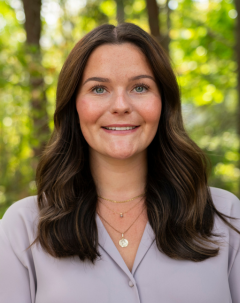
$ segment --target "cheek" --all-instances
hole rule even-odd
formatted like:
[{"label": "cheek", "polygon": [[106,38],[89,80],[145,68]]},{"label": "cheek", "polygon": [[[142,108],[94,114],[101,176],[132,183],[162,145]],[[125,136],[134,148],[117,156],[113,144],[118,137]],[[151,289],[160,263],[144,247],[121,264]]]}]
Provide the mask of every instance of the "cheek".
[{"label": "cheek", "polygon": [[92,102],[90,101],[86,98],[78,98],[76,102],[76,107],[78,114],[80,122],[81,127],[85,126],[86,125],[90,125],[96,123],[96,122],[101,115],[102,113],[98,106],[97,107],[95,102]]},{"label": "cheek", "polygon": [[85,139],[89,145],[91,145],[92,139],[92,131],[95,124],[99,117],[98,110],[97,112],[96,107],[94,107],[92,102],[89,102],[89,100],[84,98],[80,98],[76,100],[76,107],[78,114],[80,125],[81,131]]},{"label": "cheek", "polygon": [[76,99],[76,107],[78,114],[80,123],[80,127],[83,135],[89,146],[93,147],[94,145],[95,139],[95,135],[101,125],[100,126],[99,120],[104,114],[105,110],[106,110],[101,103],[95,100],[90,100],[92,99],[82,96]]},{"label": "cheek", "polygon": [[143,110],[142,115],[146,123],[147,124],[152,127],[155,126],[157,127],[160,119],[161,114],[162,104],[161,99],[158,98],[155,99],[151,101],[153,102],[148,102],[148,103],[144,108],[144,112]]}]

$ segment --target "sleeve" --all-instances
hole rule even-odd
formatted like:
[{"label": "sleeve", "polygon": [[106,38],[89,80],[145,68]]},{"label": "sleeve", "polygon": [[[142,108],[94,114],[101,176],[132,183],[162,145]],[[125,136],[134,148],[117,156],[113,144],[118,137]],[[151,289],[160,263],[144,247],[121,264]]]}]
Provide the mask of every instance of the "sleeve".
[{"label": "sleeve", "polygon": [[240,251],[239,248],[236,256],[230,273],[229,280],[230,289],[233,303],[239,303],[240,301]]},{"label": "sleeve", "polygon": [[28,270],[21,262],[14,252],[12,248],[8,238],[3,229],[2,220],[0,220],[0,303],[33,303],[31,299],[30,288],[30,283],[29,279]]},{"label": "sleeve", "polygon": [[[240,301],[240,234],[232,230],[231,230],[230,234],[232,239],[230,240],[231,254],[233,256],[231,262],[230,261],[231,266],[229,274],[229,284],[231,293],[232,301],[234,303],[239,303]],[[231,216],[237,218],[237,220],[231,220],[231,222],[240,232],[240,202],[239,200],[236,196],[232,207]]]}]

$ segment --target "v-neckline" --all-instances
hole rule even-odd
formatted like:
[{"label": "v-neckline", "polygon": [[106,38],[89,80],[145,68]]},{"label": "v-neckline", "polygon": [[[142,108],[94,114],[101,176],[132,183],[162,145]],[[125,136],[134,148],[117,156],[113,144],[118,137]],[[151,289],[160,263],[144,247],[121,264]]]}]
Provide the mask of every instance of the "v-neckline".
[{"label": "v-neckline", "polygon": [[135,272],[136,272],[137,268],[147,252],[151,246],[155,239],[155,235],[149,222],[148,220],[141,239],[141,240],[139,244],[137,252],[134,261],[132,271],[130,271],[113,241],[106,229],[100,218],[98,214],[96,212],[96,221],[98,229],[98,240],[99,244],[105,251],[118,265],[129,277],[129,278],[133,278]]}]

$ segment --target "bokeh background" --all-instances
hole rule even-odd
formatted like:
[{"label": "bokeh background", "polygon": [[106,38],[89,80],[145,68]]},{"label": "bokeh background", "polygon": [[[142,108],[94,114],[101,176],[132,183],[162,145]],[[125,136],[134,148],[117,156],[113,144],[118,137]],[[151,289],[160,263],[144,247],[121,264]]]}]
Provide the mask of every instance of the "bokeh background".
[{"label": "bokeh background", "polygon": [[181,89],[182,99],[182,109],[186,128],[190,136],[205,152],[211,160],[212,168],[209,180],[210,185],[228,190],[240,196],[240,74],[240,0],[102,0],[0,0],[0,202],[0,218],[12,203],[27,196],[36,194],[35,172],[40,154],[52,131],[57,79],[64,61],[72,48],[81,37],[98,25],[108,23],[116,25],[124,21],[135,23],[154,36],[169,54]]}]

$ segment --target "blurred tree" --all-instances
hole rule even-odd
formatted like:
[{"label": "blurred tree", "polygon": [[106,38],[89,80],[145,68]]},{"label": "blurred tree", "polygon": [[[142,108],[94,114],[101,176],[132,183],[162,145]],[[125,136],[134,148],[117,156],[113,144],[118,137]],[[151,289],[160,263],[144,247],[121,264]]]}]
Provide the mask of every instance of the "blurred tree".
[{"label": "blurred tree", "polygon": [[146,0],[148,14],[148,18],[151,35],[155,37],[158,42],[160,43],[162,39],[160,30],[159,13],[159,8],[156,0]]},{"label": "blurred tree", "polygon": [[46,107],[47,109],[47,102],[44,83],[42,61],[41,51],[40,47],[41,25],[41,20],[40,16],[41,8],[41,0],[37,0],[33,1],[29,0],[22,0],[23,2],[24,9],[26,21],[25,20],[26,38],[26,56],[29,75],[29,82],[31,93],[31,109],[32,129],[30,144],[32,145],[34,153],[35,161],[33,161],[33,168],[36,169],[37,163],[37,159],[40,155],[49,136],[48,117]]},{"label": "blurred tree", "polygon": [[213,186],[223,188],[237,194],[239,193],[239,183],[240,171],[238,167],[239,155],[239,142],[237,128],[237,96],[236,87],[237,83],[236,64],[234,47],[235,43],[235,25],[237,13],[231,0],[215,1],[182,0],[177,2],[172,0],[169,3],[172,8],[170,38],[171,36],[170,53],[178,78],[182,94],[184,120],[191,137],[206,153],[209,157],[212,163],[212,172],[210,178],[210,185]]},{"label": "blurred tree", "polygon": [[18,199],[22,198],[35,193],[34,171],[31,167],[30,160],[33,154],[29,142],[31,130],[29,115],[29,101],[30,97],[29,90],[29,78],[27,70],[26,51],[24,45],[26,37],[25,31],[23,25],[25,18],[22,7],[21,1],[11,1],[11,4],[6,1],[0,1],[0,97],[0,152],[2,156],[0,160],[0,218],[5,208]]},{"label": "blurred tree", "polygon": [[124,1],[122,0],[114,0],[116,1],[117,9],[117,20],[118,24],[123,23],[125,19],[124,8]]},{"label": "blurred tree", "polygon": [[[169,46],[170,40],[169,36],[170,24],[170,10],[168,5],[169,1],[170,0],[167,0],[164,6],[165,7],[160,7],[158,4],[156,0],[146,0],[146,3],[148,15],[148,19],[150,31],[151,35],[155,37],[157,41],[161,44],[168,54],[169,52]],[[164,26],[162,26],[164,22],[165,21],[165,27],[166,29],[164,33]],[[166,14],[166,19],[162,17]],[[159,19],[160,16],[160,21]]]},{"label": "blurred tree", "polygon": [[[235,5],[237,14],[236,23],[236,31],[235,29],[236,37],[236,52],[237,70],[237,85],[238,97],[237,116],[237,124],[239,140],[239,163],[238,167],[240,171],[240,2],[239,0],[235,0]],[[239,178],[239,197],[240,195],[240,176]]]}]

